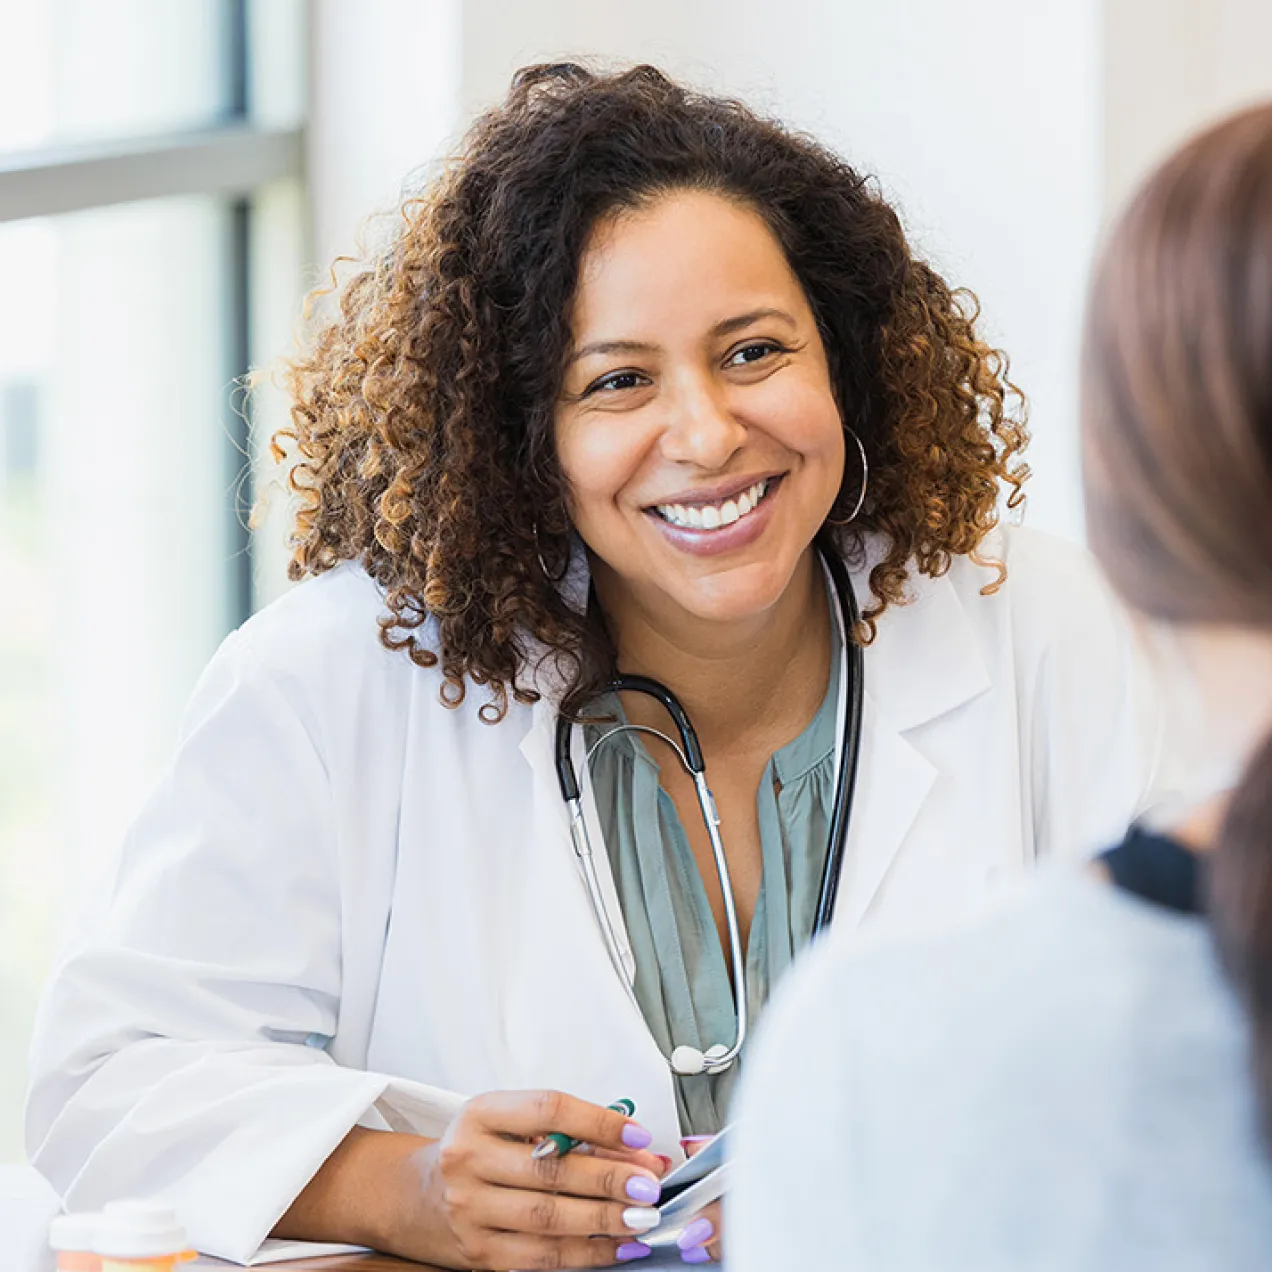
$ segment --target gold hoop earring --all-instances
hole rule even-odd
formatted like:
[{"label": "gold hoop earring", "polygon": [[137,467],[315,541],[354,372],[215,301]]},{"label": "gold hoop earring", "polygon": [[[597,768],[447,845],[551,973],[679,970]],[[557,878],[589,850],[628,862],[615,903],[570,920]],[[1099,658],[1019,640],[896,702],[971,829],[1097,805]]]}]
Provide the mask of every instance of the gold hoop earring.
[{"label": "gold hoop earring", "polygon": [[869,471],[868,460],[864,446],[860,438],[852,428],[844,429],[856,444],[859,453],[862,473],[860,490],[855,504],[851,513],[846,519],[838,520],[827,517],[827,524],[839,527],[849,525],[857,518],[864,504],[868,487]]},{"label": "gold hoop earring", "polygon": [[545,578],[554,585],[558,584],[565,576],[568,571],[568,559],[566,569],[562,570],[555,574],[549,569],[541,549],[538,525],[536,521],[532,525],[532,532],[535,548],[536,559]]}]

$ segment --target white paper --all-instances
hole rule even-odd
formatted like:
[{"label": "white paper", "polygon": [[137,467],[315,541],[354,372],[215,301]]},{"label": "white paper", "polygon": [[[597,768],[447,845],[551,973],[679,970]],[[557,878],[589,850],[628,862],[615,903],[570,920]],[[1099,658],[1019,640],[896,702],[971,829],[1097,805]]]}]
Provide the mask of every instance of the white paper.
[{"label": "white paper", "polygon": [[202,1256],[191,1264],[184,1266],[194,1269],[204,1268],[208,1269],[244,1266],[253,1267],[284,1263],[289,1261],[352,1253],[364,1253],[368,1248],[355,1245],[282,1240],[268,1237],[247,1264],[232,1263]]}]

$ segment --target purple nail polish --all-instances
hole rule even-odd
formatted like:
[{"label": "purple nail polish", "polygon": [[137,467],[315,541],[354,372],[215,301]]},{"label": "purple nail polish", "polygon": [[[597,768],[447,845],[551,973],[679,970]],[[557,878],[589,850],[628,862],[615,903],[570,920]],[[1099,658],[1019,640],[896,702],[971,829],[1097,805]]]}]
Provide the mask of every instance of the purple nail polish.
[{"label": "purple nail polish", "polygon": [[661,1194],[661,1187],[657,1182],[645,1176],[635,1175],[628,1179],[625,1189],[627,1196],[633,1200],[648,1205],[653,1205],[657,1203]]},{"label": "purple nail polish", "polygon": [[622,1142],[628,1147],[634,1149],[645,1149],[652,1143],[652,1134],[646,1129],[635,1123],[628,1122],[623,1128],[621,1135]]},{"label": "purple nail polish", "polygon": [[651,1247],[639,1242],[626,1242],[618,1246],[616,1253],[617,1262],[629,1262],[647,1257],[651,1252]]},{"label": "purple nail polish", "polygon": [[687,1264],[701,1264],[711,1261],[711,1256],[704,1246],[695,1246],[690,1249],[681,1251],[681,1261]]},{"label": "purple nail polish", "polygon": [[681,1250],[687,1251],[695,1247],[701,1247],[708,1243],[714,1236],[715,1231],[712,1222],[704,1217],[698,1217],[687,1226],[677,1239],[677,1243]]}]

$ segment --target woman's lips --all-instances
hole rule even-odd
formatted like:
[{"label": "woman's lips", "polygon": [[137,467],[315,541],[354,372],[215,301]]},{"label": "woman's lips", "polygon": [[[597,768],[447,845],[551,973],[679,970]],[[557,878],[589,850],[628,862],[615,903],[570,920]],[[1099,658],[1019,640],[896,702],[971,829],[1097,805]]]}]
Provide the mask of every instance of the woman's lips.
[{"label": "woman's lips", "polygon": [[698,556],[711,556],[735,551],[748,546],[761,536],[772,518],[775,501],[781,497],[782,477],[769,477],[766,490],[758,505],[731,524],[714,529],[697,528],[673,524],[652,508],[646,510],[646,514],[668,542],[679,550]]}]

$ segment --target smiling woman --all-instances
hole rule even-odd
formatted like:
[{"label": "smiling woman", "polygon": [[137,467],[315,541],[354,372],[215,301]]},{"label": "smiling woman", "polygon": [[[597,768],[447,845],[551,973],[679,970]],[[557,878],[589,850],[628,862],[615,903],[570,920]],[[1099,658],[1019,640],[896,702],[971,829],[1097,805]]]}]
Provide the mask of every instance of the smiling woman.
[{"label": "smiling woman", "polygon": [[[707,339],[679,310],[694,300],[698,324],[708,322],[700,289],[711,283],[713,357],[731,350],[740,389],[759,350],[739,324],[769,307],[767,344],[798,365],[771,393],[815,392],[820,415],[854,431],[871,468],[868,501],[841,545],[847,552],[877,530],[866,628],[904,595],[911,572],[940,576],[955,557],[974,554],[997,521],[1000,500],[1017,503],[1028,470],[1018,457],[1027,442],[1020,399],[1005,377],[1006,359],[977,337],[974,297],[951,288],[910,250],[896,215],[865,178],[832,153],[733,103],[689,93],[648,67],[604,78],[568,64],[522,71],[505,107],[479,120],[454,168],[403,206],[404,228],[380,260],[350,282],[338,321],[293,369],[295,436],[308,503],[299,520],[296,577],[360,556],[388,594],[386,641],[428,666],[440,661],[450,701],[462,700],[469,682],[486,687],[496,719],[512,698],[535,701],[521,646],[526,631],[572,667],[569,706],[592,699],[615,660],[605,625],[567,605],[556,583],[576,542],[565,475],[554,446],[555,429],[615,396],[666,405],[665,385],[630,358],[667,355],[666,340]],[[830,520],[845,520],[863,489],[857,447],[851,445]],[[578,295],[580,275],[609,256],[604,296]],[[641,328],[612,310],[620,289],[645,308]],[[445,635],[440,652],[411,636],[430,617]],[[753,249],[760,255],[741,276],[734,268]],[[639,214],[677,194],[658,218]],[[631,242],[626,251],[606,251],[616,235]]]},{"label": "smiling woman", "polygon": [[[974,907],[991,884],[1046,856],[1082,854],[1133,815],[1147,792],[1154,726],[1119,615],[1079,552],[996,522],[1024,481],[1022,414],[998,356],[976,336],[973,306],[910,252],[896,215],[863,177],[826,149],[730,102],[691,93],[647,66],[605,77],[567,64],[522,71],[505,104],[478,120],[452,167],[404,205],[394,240],[354,278],[291,372],[298,514],[293,575],[316,575],[231,637],[205,674],[169,779],[136,823],[102,926],[58,974],[43,1015],[29,1119],[35,1159],[75,1205],[162,1191],[208,1251],[246,1260],[266,1234],[352,1241],[459,1268],[590,1266],[645,1257],[662,1176],[685,1142],[724,1123],[750,1024],[832,906],[835,925],[927,924]],[[707,776],[689,774],[656,737],[668,728],[648,681],[692,719]],[[719,1252],[718,1215],[679,1234],[689,1263]],[[590,1143],[592,1152],[531,1155],[551,1131]],[[562,754],[584,778],[582,798],[565,811]],[[618,1093],[635,1103],[640,1122],[614,1110]]]}]

